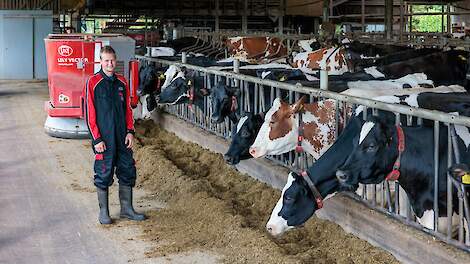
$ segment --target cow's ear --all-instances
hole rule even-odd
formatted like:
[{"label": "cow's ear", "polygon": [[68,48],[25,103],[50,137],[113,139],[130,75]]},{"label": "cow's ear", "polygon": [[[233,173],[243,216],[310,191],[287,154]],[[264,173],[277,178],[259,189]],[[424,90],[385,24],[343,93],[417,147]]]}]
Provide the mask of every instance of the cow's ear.
[{"label": "cow's ear", "polygon": [[300,111],[302,111],[305,100],[306,100],[306,96],[305,95],[303,96],[295,103],[291,106],[291,111],[292,113],[296,113]]}]

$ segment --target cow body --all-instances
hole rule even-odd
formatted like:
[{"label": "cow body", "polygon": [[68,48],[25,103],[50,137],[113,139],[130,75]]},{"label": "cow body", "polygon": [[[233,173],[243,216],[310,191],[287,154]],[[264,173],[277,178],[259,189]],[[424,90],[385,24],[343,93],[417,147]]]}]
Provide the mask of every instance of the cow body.
[{"label": "cow body", "polygon": [[[338,170],[337,175],[341,183],[348,185],[361,183],[370,184],[376,184],[385,180],[385,176],[391,172],[394,164],[398,157],[398,134],[397,129],[392,122],[385,122],[379,118],[372,117],[361,128],[360,137],[354,140],[354,148],[347,160]],[[398,182],[405,191],[415,214],[419,218],[429,218],[429,210],[433,210],[434,196],[434,155],[434,131],[432,127],[422,126],[424,127],[402,127],[404,135],[405,148],[401,155]],[[441,127],[439,135],[439,146],[438,197],[439,216],[446,216],[447,212],[447,163],[448,153],[447,128]],[[463,141],[459,137],[458,146],[463,161],[470,159],[470,153]],[[453,195],[454,211],[458,208],[457,197]]]},{"label": "cow body", "polygon": [[329,48],[322,48],[318,50],[308,52],[304,52],[296,54],[293,59],[293,67],[299,69],[305,73],[310,74],[317,74],[319,70],[327,70],[329,75],[340,75],[344,73],[349,71],[349,70],[345,56],[343,47],[331,47]]},{"label": "cow body", "polygon": [[236,37],[232,38],[228,38],[225,43],[231,53],[233,57],[246,62],[256,62],[262,59],[271,59],[276,58],[283,57],[287,55],[287,48],[283,44],[279,38],[271,37]]},{"label": "cow body", "polygon": [[[277,236],[281,235],[288,230],[301,225],[309,219],[318,208],[315,198],[302,177],[296,173],[290,173],[286,184],[283,189],[281,196],[273,210],[271,216],[266,225],[267,231],[272,235]],[[308,175],[324,199],[330,195],[342,190],[355,190],[358,185],[341,186],[335,176],[336,171],[344,162],[353,148],[352,139],[360,130],[363,120],[359,117],[353,117],[349,122],[334,144],[310,167],[307,169]]]},{"label": "cow body", "polygon": [[325,100],[308,104],[304,104],[302,99],[290,106],[278,97],[273,103],[273,105],[267,113],[265,117],[265,121],[261,127],[255,141],[250,149],[250,153],[253,157],[258,158],[267,155],[277,155],[285,153],[295,149],[298,143],[299,129],[299,121],[302,116],[302,127],[304,134],[301,140],[302,148],[309,153],[317,160],[328,148],[334,140],[335,122],[335,100]]},{"label": "cow body", "polygon": [[[344,181],[340,182],[334,180],[337,170],[344,165],[354,148],[354,142],[359,140],[364,122],[360,114],[363,108],[359,108],[337,139],[331,146],[312,166],[307,169],[309,177],[321,193],[323,197],[342,190],[356,190],[359,183],[377,183],[380,181]],[[269,233],[273,235],[281,235],[286,231],[306,221],[317,209],[314,198],[308,188],[302,177],[295,174],[289,176],[288,182],[284,188],[280,199],[276,205],[266,226]],[[457,109],[462,113],[468,112],[467,103],[469,94],[463,93],[423,93],[423,99],[421,99],[418,91],[418,95],[412,94],[405,94],[401,97],[404,103],[407,98],[414,97],[414,98],[407,103],[427,101],[425,106],[429,107],[432,106],[448,112]],[[467,129],[463,129],[457,126],[456,129],[461,141],[465,147],[470,146],[470,134]],[[379,117],[384,123],[394,126],[395,118],[394,114],[388,112],[378,111]],[[419,166],[432,166],[433,157],[432,150],[427,149],[427,159],[410,163],[410,165]],[[400,103],[400,96],[386,96],[378,98],[373,98],[392,103]],[[453,103],[459,107],[446,108],[450,99],[459,99]],[[426,213],[427,207],[423,207],[422,214],[422,221],[429,217],[429,212]],[[430,130],[432,135],[432,126],[423,128],[409,128],[412,129],[425,129]],[[439,148],[441,152],[447,152],[446,145]],[[421,145],[432,146],[432,140],[431,143],[415,143]],[[444,87],[437,87],[437,91],[444,92]],[[374,156],[369,162],[373,160],[380,160],[380,157]],[[448,97],[448,100],[440,100],[440,96]],[[447,163],[446,156],[439,160]],[[430,197],[428,195],[420,200],[423,201]],[[417,155],[416,152],[411,151],[413,155]],[[422,106],[413,104],[410,106]],[[441,134],[441,138],[447,136]],[[368,115],[371,116],[370,108]],[[443,191],[445,188],[438,187]],[[402,122],[406,122],[403,118]],[[381,176],[383,181],[384,176]]]}]

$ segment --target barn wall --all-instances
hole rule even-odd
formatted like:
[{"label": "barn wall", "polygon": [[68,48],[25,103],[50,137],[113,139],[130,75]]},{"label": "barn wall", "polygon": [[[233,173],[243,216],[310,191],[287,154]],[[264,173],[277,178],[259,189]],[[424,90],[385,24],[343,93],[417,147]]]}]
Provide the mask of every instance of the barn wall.
[{"label": "barn wall", "polygon": [[42,10],[0,10],[0,79],[47,79],[47,73],[44,40],[48,33],[52,33],[52,11]]}]

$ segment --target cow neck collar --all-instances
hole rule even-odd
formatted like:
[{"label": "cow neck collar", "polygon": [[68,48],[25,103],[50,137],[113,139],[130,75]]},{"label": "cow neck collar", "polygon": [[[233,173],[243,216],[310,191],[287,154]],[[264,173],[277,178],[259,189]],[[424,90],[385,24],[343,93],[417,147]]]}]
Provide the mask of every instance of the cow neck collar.
[{"label": "cow neck collar", "polygon": [[204,109],[203,104],[203,97],[206,95],[201,91],[205,89],[206,88],[200,88],[196,89],[195,86],[194,80],[190,79],[188,82],[188,89],[187,93],[182,95],[182,96],[186,96],[188,99],[188,108],[190,108],[190,110],[193,110],[193,104],[201,109]]},{"label": "cow neck collar", "polygon": [[401,126],[397,124],[396,128],[397,136],[397,141],[398,156],[393,166],[393,168],[391,172],[387,175],[385,179],[389,181],[395,180],[393,181],[399,180],[400,174],[401,156],[405,149],[405,138],[403,130]]},{"label": "cow neck collar", "polygon": [[311,179],[309,174],[308,171],[304,170],[303,170],[298,173],[301,175],[301,176],[306,182],[314,197],[315,201],[317,205],[317,209],[321,209],[323,206],[323,198],[320,192],[316,186]]},{"label": "cow neck collar", "polygon": [[232,95],[231,98],[231,110],[230,108],[231,113],[235,113],[237,111],[238,107],[237,97],[234,95]]},{"label": "cow neck collar", "polygon": [[298,112],[299,118],[298,125],[298,129],[297,146],[295,147],[295,151],[298,153],[302,153],[304,150],[302,146],[302,142],[304,138],[304,130],[303,113],[305,112],[304,107],[302,104]]}]

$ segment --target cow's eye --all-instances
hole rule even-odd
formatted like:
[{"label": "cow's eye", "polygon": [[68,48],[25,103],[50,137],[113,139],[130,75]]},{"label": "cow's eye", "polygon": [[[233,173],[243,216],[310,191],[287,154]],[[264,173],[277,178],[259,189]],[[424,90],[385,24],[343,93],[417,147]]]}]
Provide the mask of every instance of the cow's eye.
[{"label": "cow's eye", "polygon": [[244,130],[243,130],[241,134],[241,135],[243,138],[247,138],[251,135],[250,134],[248,131]]},{"label": "cow's eye", "polygon": [[285,202],[292,202],[293,200],[294,199],[290,196],[285,196],[284,198]]},{"label": "cow's eye", "polygon": [[377,146],[372,144],[370,145],[369,145],[366,147],[366,151],[369,152],[373,152],[377,150]]}]

